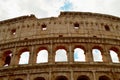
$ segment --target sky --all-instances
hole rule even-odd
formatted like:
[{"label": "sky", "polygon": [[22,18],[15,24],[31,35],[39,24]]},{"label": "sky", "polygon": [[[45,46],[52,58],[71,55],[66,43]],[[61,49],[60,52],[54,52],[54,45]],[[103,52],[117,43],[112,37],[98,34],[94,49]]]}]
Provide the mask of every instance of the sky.
[{"label": "sky", "polygon": [[55,17],[59,15],[61,11],[69,11],[86,12],[90,12],[106,14],[112,15],[120,17],[120,0],[0,0],[0,21],[13,18],[16,17],[27,15],[33,14],[38,18],[51,17]]}]

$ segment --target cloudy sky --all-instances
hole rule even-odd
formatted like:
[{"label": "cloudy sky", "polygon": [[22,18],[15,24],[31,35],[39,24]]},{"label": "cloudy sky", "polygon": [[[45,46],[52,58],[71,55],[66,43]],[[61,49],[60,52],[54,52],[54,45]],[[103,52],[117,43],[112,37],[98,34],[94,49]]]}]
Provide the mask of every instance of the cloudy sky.
[{"label": "cloudy sky", "polygon": [[75,11],[88,12],[92,12],[99,13],[108,14],[120,17],[120,0],[0,0],[0,21],[3,20],[16,17],[26,15],[35,14],[36,17],[41,18],[45,17],[58,16],[61,10],[62,11]]}]

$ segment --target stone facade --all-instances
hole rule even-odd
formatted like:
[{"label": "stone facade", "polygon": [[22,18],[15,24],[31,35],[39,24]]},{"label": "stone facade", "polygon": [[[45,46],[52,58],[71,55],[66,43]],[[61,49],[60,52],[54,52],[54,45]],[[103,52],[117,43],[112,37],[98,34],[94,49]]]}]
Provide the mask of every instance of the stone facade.
[{"label": "stone facade", "polygon": [[[102,14],[83,12],[61,12],[59,16],[57,17],[38,19],[33,15],[28,16],[24,16],[8,20],[2,21],[0,23],[0,80],[120,80],[120,63],[113,63],[110,54],[110,50],[112,50],[116,52],[118,56],[118,57],[120,61],[120,18],[114,16]],[[85,58],[85,62],[78,62],[74,61],[74,49],[76,48],[80,48],[84,50]],[[41,50],[47,50],[48,52],[48,62],[46,63],[36,63],[37,53]],[[66,50],[67,58],[68,60],[65,62],[56,62],[55,59],[56,52],[58,49],[62,49]],[[19,64],[20,56],[24,51],[28,51],[30,52],[29,63],[27,64]],[[102,57],[103,62],[95,62],[93,59],[92,49],[98,49],[101,51]],[[8,55],[12,53],[12,56],[8,56]],[[6,63],[9,66],[5,66]]]}]

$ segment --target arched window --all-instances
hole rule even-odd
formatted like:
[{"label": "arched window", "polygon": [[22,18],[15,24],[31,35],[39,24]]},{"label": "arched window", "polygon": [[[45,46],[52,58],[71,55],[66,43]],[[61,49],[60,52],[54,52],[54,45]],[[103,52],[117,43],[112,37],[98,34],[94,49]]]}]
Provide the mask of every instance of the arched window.
[{"label": "arched window", "polygon": [[80,76],[76,79],[79,80],[90,80],[89,77],[88,77],[84,75]]},{"label": "arched window", "polygon": [[33,80],[45,80],[44,77],[38,77]]},{"label": "arched window", "polygon": [[12,53],[11,51],[7,51],[3,54],[4,62],[4,66],[9,66],[11,61]]},{"label": "arched window", "polygon": [[101,51],[98,49],[92,49],[93,59],[95,62],[103,62],[102,57]]},{"label": "arched window", "polygon": [[48,51],[46,50],[40,50],[38,53],[36,63],[44,63],[48,62]]},{"label": "arched window", "polygon": [[110,80],[110,78],[106,76],[101,76],[100,75],[99,80]]},{"label": "arched window", "polygon": [[75,48],[74,51],[74,61],[85,61],[85,54],[83,49],[79,48]]},{"label": "arched window", "polygon": [[29,53],[30,55],[29,51],[24,51],[26,52],[22,52],[21,56],[20,54],[19,64],[28,64],[29,62]]},{"label": "arched window", "polygon": [[55,79],[58,80],[68,80],[67,77],[63,76],[59,76]]},{"label": "arched window", "polygon": [[119,59],[118,55],[114,50],[110,50],[110,55],[113,63],[119,63]]},{"label": "arched window", "polygon": [[55,58],[55,62],[66,62],[67,60],[67,53],[65,49],[58,49],[56,52]]}]

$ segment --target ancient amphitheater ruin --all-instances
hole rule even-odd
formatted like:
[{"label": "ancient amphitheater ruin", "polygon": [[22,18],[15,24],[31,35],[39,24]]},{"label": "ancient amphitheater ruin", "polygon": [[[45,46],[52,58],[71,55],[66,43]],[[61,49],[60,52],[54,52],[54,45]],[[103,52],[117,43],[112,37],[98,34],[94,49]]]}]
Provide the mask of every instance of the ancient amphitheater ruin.
[{"label": "ancient amphitheater ruin", "polygon": [[[59,16],[57,17],[43,18],[39,19],[37,18],[33,15],[27,16],[23,16],[15,18],[2,21],[0,21],[0,80],[120,80],[120,45],[120,18],[114,16],[102,14],[85,12],[61,12]],[[26,57],[21,55],[26,54]],[[25,59],[22,61],[23,57]],[[42,62],[42,59],[46,59],[44,60]]]}]

